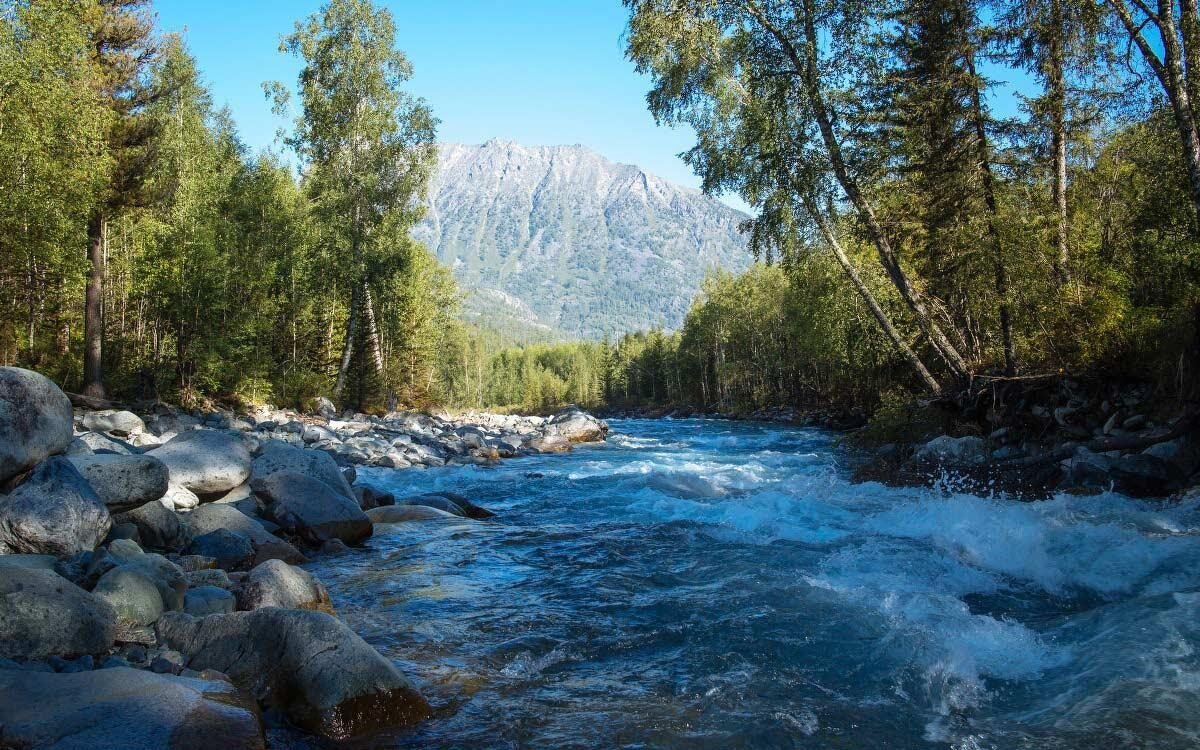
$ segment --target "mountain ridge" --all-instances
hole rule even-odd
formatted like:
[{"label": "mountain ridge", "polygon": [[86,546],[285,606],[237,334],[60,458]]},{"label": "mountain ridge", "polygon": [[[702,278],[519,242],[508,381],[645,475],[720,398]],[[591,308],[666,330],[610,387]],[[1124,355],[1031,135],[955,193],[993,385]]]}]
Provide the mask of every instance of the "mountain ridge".
[{"label": "mountain ridge", "polygon": [[[517,299],[521,317],[570,335],[597,338],[650,327],[678,328],[706,272],[714,267],[738,271],[750,265],[745,239],[737,227],[747,216],[695,189],[671,183],[634,165],[614,162],[583,145],[530,146],[497,137],[478,145],[440,144],[438,166],[431,181],[427,216],[414,232],[451,269],[468,294],[467,317],[490,318],[499,315],[496,300]],[[474,289],[489,298],[483,310]]]}]

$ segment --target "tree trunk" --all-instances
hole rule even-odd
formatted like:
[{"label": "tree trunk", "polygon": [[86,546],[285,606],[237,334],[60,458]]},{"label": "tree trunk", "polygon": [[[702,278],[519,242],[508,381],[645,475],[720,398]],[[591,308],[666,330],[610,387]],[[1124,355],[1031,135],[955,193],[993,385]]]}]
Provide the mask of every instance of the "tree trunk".
[{"label": "tree trunk", "polygon": [[89,397],[102,398],[106,396],[103,380],[102,358],[103,350],[103,315],[102,304],[105,269],[104,237],[106,226],[106,218],[102,210],[97,210],[88,223],[88,257],[90,265],[85,294],[83,394]]},{"label": "tree trunk", "polygon": [[374,368],[376,374],[382,377],[384,370],[384,360],[380,343],[380,338],[377,327],[372,298],[368,285],[364,280],[361,284],[362,291],[361,295],[364,306],[363,310],[367,327],[366,331]]},{"label": "tree trunk", "polygon": [[956,377],[963,380],[970,379],[970,368],[961,354],[934,319],[921,293],[912,285],[891,246],[872,206],[850,172],[833,126],[833,117],[820,86],[817,56],[819,46],[814,18],[816,12],[810,0],[800,0],[797,5],[802,6],[805,37],[803,56],[793,42],[766,17],[752,0],[747,0],[747,7],[756,20],[780,45],[795,67],[812,107],[835,177],[857,212],[888,276],[936,350]]},{"label": "tree trunk", "polygon": [[339,370],[334,389],[335,397],[340,396],[345,387],[352,359],[357,330],[359,302],[358,298],[359,288],[356,284],[353,289],[348,314],[347,327]]},{"label": "tree trunk", "polygon": [[1068,231],[1067,173],[1066,97],[1065,72],[1063,0],[1051,0],[1050,32],[1047,41],[1047,66],[1045,74],[1047,81],[1050,113],[1051,145],[1053,168],[1051,191],[1056,213],[1056,234],[1057,256],[1055,264],[1055,273],[1061,284],[1069,278],[1068,266],[1070,253]]},{"label": "tree trunk", "polygon": [[973,54],[969,50],[966,55],[967,70],[972,79],[971,96],[972,116],[977,142],[979,164],[987,213],[987,229],[989,240],[992,246],[996,290],[999,301],[998,307],[1005,364],[1005,374],[1010,377],[1015,375],[1017,370],[1010,309],[1007,271],[1002,244],[997,225],[998,204],[996,199],[988,138],[980,92],[981,82],[977,75]]},{"label": "tree trunk", "polygon": [[824,216],[817,211],[815,205],[806,199],[806,208],[812,215],[826,241],[830,246],[836,259],[881,328],[897,349],[918,375],[932,395],[941,396],[942,388],[914,351],[900,335],[851,262]]}]

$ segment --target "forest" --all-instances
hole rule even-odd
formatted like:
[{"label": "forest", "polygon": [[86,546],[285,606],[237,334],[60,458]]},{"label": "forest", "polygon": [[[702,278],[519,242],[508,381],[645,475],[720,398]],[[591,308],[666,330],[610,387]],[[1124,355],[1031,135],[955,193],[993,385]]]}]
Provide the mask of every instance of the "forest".
[{"label": "forest", "polygon": [[279,48],[304,64],[298,81],[264,83],[265,93],[292,123],[279,153],[248,153],[229,111],[216,107],[182,39],[157,32],[147,0],[6,0],[0,3],[0,196],[0,363],[36,368],[83,397],[303,405],[322,394],[367,411],[404,406],[543,410],[569,401],[591,406],[682,405],[713,411],[834,404],[870,412],[883,400],[941,396],[981,378],[1016,379],[1061,374],[1149,381],[1163,398],[1186,400],[1196,392],[1200,181],[1200,17],[1192,0],[1152,6],[1138,0],[949,0],[864,3],[857,0],[628,0],[627,56],[648,81],[647,106],[661,124],[692,128],[697,139],[685,156],[711,194],[739,194],[755,211],[744,227],[758,262],[745,274],[710,276],[679,331],[634,331],[614,341],[527,344],[459,317],[461,294],[449,272],[409,232],[419,220],[436,150],[436,113],[406,90],[413,66],[395,47],[395,18],[365,0],[333,0],[283,38]]}]

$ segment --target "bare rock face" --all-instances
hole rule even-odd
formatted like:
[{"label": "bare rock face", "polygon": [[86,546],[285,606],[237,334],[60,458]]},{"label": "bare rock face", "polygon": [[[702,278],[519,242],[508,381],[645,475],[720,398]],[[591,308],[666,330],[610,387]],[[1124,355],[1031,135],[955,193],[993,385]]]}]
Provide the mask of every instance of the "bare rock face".
[{"label": "bare rock face", "polygon": [[171,484],[180,486],[199,494],[227,492],[246,481],[250,474],[251,464],[250,454],[241,440],[224,432],[209,430],[189,430],[181,433],[149,454],[167,465]]},{"label": "bare rock face", "polygon": [[22,553],[49,554],[61,557],[92,550],[106,537],[112,521],[105,505],[67,457],[54,456],[39,464],[26,481],[7,497],[0,496],[0,554]]},{"label": "bare rock face", "polygon": [[[108,603],[84,590],[52,571],[41,568],[21,566],[6,566],[0,574],[0,657],[25,660],[40,659],[50,656],[68,656],[103,653],[112,647],[116,634],[117,614]],[[0,740],[3,736],[5,721],[0,719]],[[0,708],[6,703],[0,699]]]},{"label": "bare rock face", "polygon": [[46,748],[56,750],[82,750],[94,748],[125,748],[141,750],[199,750],[206,747],[227,750],[263,750],[265,743],[260,719],[255,704],[226,681],[161,675],[124,666],[69,674],[0,670],[0,746],[18,748]]},{"label": "bare rock face", "polygon": [[189,669],[215,669],[228,675],[235,684],[256,696],[265,707],[281,710],[296,725],[331,739],[344,740],[386,728],[404,726],[427,718],[432,711],[420,692],[392,664],[335,617],[317,611],[267,608],[246,612],[209,616],[201,619],[182,614],[166,614],[158,621],[157,632],[166,646],[182,653]]},{"label": "bare rock face", "polygon": [[50,456],[64,452],[73,439],[73,412],[69,399],[51,380],[33,371],[10,367],[0,367],[0,483],[34,466]]}]

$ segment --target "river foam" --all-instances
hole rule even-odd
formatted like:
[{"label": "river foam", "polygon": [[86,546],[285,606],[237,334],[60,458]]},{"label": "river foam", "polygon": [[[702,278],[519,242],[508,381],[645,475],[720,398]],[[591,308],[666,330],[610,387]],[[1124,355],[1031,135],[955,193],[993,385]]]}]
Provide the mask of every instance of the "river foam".
[{"label": "river foam", "polygon": [[697,420],[651,421],[618,421],[607,444],[564,455],[510,461],[495,469],[463,467],[423,471],[366,470],[366,478],[402,495],[440,489],[462,492],[501,513],[495,523],[446,522],[380,528],[366,555],[327,559],[313,566],[330,585],[342,615],[422,682],[443,715],[412,735],[380,739],[381,746],[514,746],[792,747],[796,746],[1030,748],[1117,746],[1191,747],[1200,735],[1200,653],[1200,505],[1155,505],[1111,494],[1027,503],[964,494],[851,483],[834,436],[824,431]]}]

